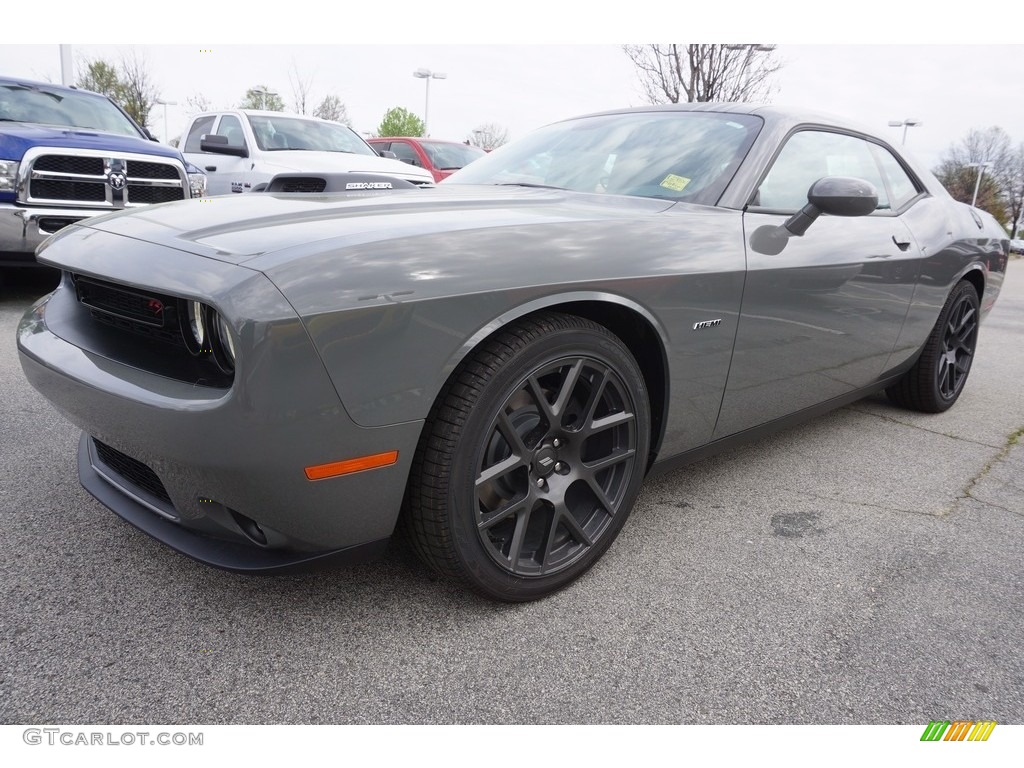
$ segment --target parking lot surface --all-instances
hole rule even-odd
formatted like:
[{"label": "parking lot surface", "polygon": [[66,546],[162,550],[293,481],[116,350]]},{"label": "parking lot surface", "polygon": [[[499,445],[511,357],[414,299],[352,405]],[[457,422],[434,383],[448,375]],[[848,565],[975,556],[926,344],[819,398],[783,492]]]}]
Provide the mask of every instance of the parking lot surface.
[{"label": "parking lot surface", "polygon": [[6,273],[0,292],[0,723],[925,723],[939,718],[1024,723],[1024,390],[1024,263],[1013,261],[997,306],[982,327],[978,354],[965,393],[951,412],[931,416],[897,410],[882,397],[870,398],[804,425],[648,482],[622,535],[592,571],[569,588],[537,603],[513,606],[490,603],[429,575],[400,540],[381,562],[346,570],[290,577],[248,577],[212,570],[180,556],[123,522],[79,487],[75,462],[78,433],[24,380],[15,349],[15,329],[22,312],[49,287],[49,276]]}]

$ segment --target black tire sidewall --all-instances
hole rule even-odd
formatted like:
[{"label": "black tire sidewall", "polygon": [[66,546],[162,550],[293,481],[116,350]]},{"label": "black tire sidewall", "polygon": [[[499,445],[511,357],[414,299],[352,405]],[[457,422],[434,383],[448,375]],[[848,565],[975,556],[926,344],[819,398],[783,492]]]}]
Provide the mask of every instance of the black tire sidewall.
[{"label": "black tire sidewall", "polygon": [[[980,302],[976,290],[972,284],[966,281],[960,281],[951,293],[936,324],[929,342],[931,349],[930,369],[927,373],[932,397],[937,406],[943,410],[950,408],[958,399],[966,385],[976,352],[978,335],[980,330]],[[951,397],[945,397],[940,390],[940,372],[939,361],[944,349],[944,339],[946,327],[954,310],[965,296],[969,298],[977,318],[971,355],[965,374],[960,386]]]},{"label": "black tire sidewall", "polygon": [[[455,443],[447,503],[455,554],[467,576],[477,589],[493,597],[507,601],[531,600],[562,588],[580,576],[600,558],[618,535],[637,497],[644,477],[649,446],[650,408],[643,377],[631,354],[616,338],[596,331],[582,328],[558,330],[532,342],[512,355],[492,378],[484,385]],[[483,544],[477,531],[474,485],[491,425],[497,411],[529,375],[539,368],[564,357],[590,357],[612,368],[622,380],[632,398],[636,422],[637,454],[618,512],[600,538],[577,562],[551,575],[530,577],[512,574],[496,563]]]}]

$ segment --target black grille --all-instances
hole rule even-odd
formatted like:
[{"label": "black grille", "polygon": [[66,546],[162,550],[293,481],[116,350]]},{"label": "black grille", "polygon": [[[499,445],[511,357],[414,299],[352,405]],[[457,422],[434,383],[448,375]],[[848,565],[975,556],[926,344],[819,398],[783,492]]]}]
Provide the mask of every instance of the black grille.
[{"label": "black grille", "polygon": [[176,301],[170,297],[142,293],[81,277],[76,277],[75,282],[78,298],[81,303],[105,313],[110,313],[157,327],[164,327],[168,308],[173,311],[176,306]]},{"label": "black grille", "polygon": [[126,161],[126,173],[129,179],[137,179],[141,178],[150,179],[161,179],[180,180],[179,172],[172,166],[166,164],[138,161]]},{"label": "black grille", "polygon": [[106,199],[104,182],[62,181],[43,179],[33,179],[30,184],[30,196],[37,199],[60,200],[72,200],[92,202],[102,202]]},{"label": "black grille", "polygon": [[98,157],[86,157],[55,155],[45,155],[37,159],[33,165],[34,170],[42,171],[101,176],[105,175],[103,159]]},{"label": "black grille", "polygon": [[138,204],[152,204],[175,201],[184,199],[184,190],[180,187],[158,187],[143,185],[136,185],[128,183],[127,199],[129,203]]},{"label": "black grille", "polygon": [[284,180],[279,191],[286,193],[320,193],[324,191],[326,187],[326,180],[321,178],[304,178],[288,179]]},{"label": "black grille", "polygon": [[93,440],[99,459],[112,471],[132,484],[154,496],[170,504],[171,500],[162,482],[153,470],[143,463],[120,452],[94,438]]}]

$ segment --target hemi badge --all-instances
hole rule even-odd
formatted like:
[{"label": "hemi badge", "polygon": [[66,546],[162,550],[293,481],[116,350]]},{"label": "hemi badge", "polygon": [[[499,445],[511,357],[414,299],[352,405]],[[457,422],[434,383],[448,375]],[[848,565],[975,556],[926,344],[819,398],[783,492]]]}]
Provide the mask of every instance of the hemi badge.
[{"label": "hemi badge", "polygon": [[692,330],[700,330],[715,327],[720,325],[722,321],[721,319],[714,319],[716,320],[703,321],[695,323]]}]

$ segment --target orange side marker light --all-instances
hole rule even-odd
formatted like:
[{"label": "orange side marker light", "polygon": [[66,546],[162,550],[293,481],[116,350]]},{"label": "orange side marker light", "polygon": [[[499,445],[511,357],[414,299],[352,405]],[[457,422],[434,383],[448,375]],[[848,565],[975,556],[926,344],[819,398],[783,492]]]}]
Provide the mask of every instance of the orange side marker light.
[{"label": "orange side marker light", "polygon": [[315,481],[360,472],[392,465],[397,462],[398,451],[391,451],[335,462],[312,466],[305,468],[305,474],[308,480]]}]

